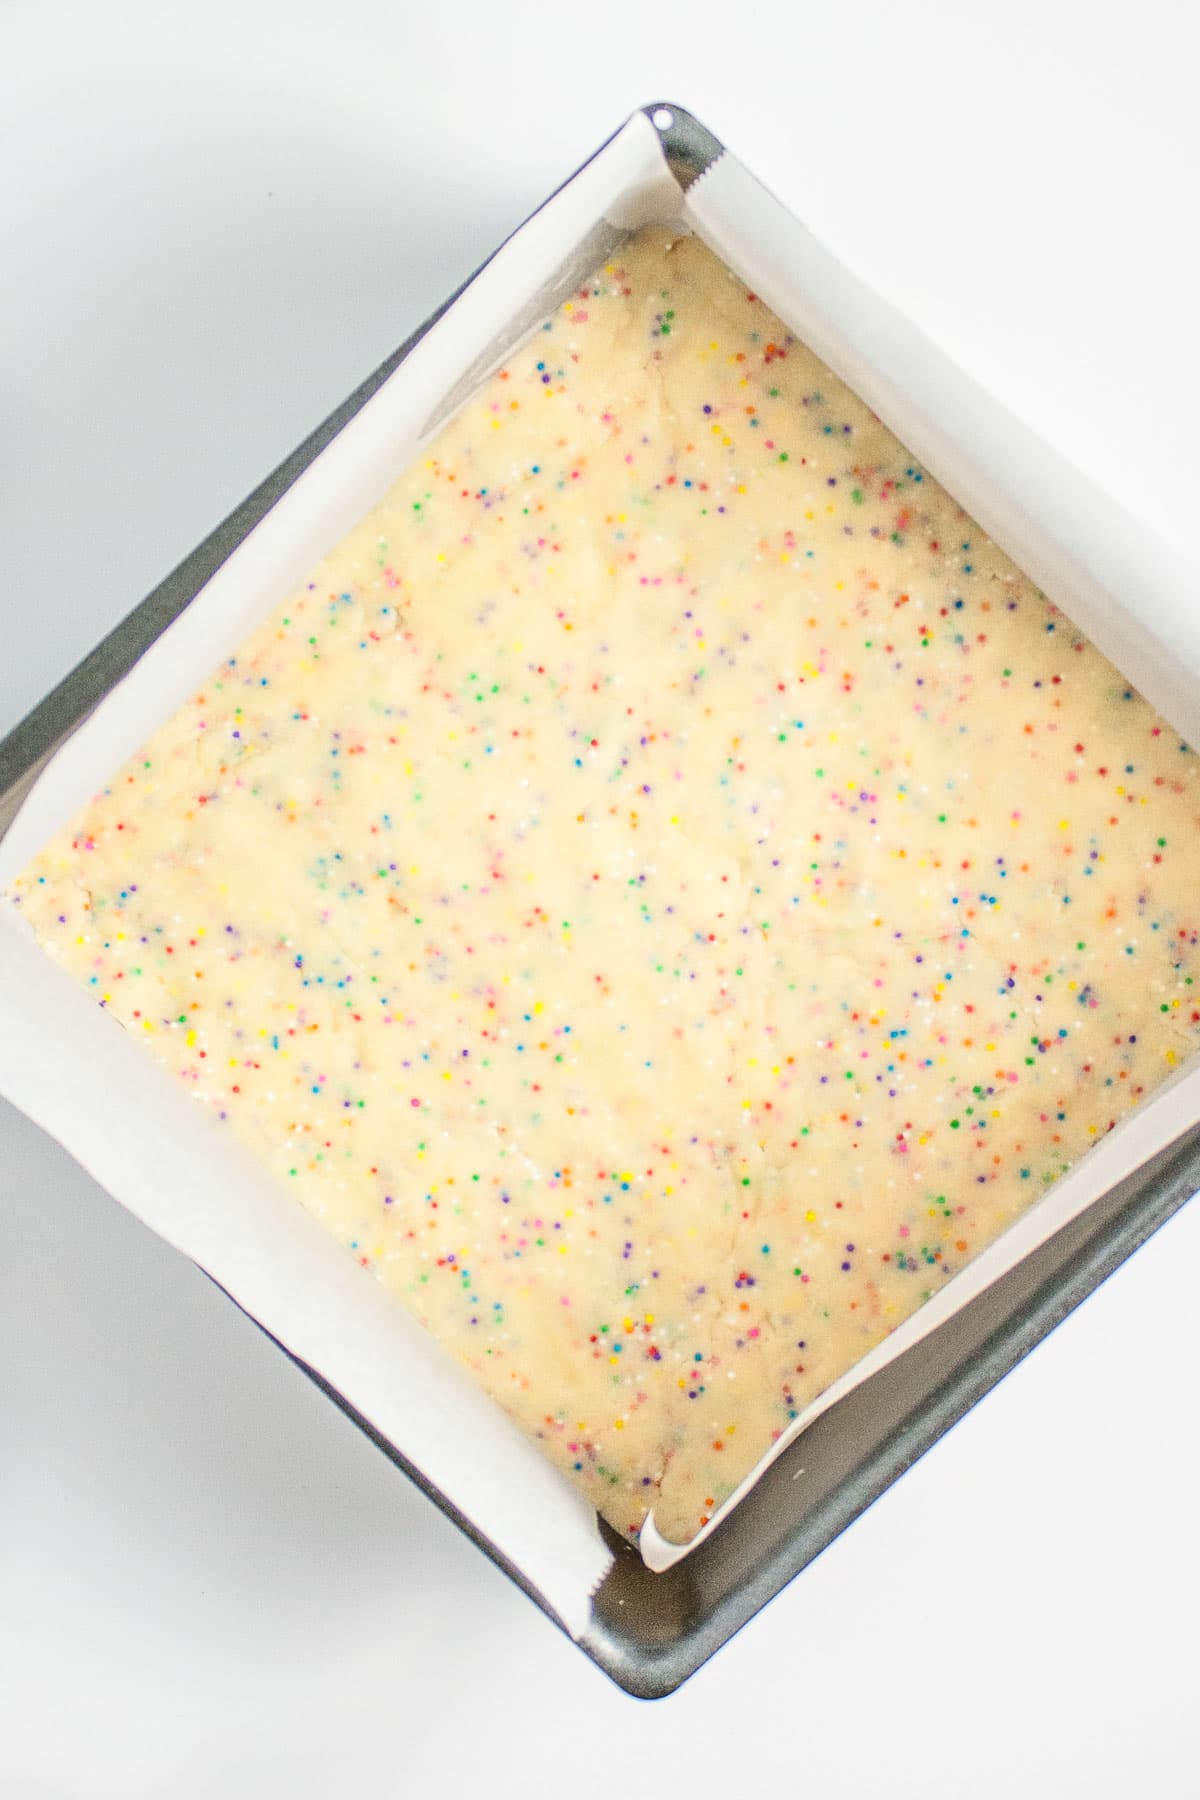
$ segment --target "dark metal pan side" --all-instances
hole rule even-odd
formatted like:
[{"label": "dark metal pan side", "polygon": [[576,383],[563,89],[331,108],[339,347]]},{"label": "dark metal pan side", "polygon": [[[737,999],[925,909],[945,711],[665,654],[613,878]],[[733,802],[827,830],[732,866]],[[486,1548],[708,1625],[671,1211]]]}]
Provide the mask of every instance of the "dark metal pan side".
[{"label": "dark metal pan side", "polygon": [[[919,1343],[833,1406],[786,1452],[709,1540],[664,1575],[649,1572],[634,1549],[605,1530],[616,1558],[592,1602],[592,1621],[580,1647],[628,1693],[648,1699],[669,1694],[727,1641],[1200,1187],[1199,1122]],[[356,414],[468,285],[474,274],[316,429],[0,743],[0,836],[48,759],[181,612],[281,496]],[[293,1356],[314,1381],[404,1473],[551,1617],[553,1613],[531,1582],[326,1380]],[[685,110],[663,101],[642,109],[659,135],[666,163],[684,190],[723,152],[721,143]]]}]

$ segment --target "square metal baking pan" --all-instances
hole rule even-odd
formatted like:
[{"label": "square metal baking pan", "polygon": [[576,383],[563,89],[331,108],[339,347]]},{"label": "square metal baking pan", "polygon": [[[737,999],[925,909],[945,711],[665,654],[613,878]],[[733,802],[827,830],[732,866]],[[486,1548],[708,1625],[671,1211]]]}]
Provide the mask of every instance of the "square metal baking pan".
[{"label": "square metal baking pan", "polygon": [[[647,1698],[668,1695],[740,1628],[1200,1187],[1200,1128],[1198,1121],[936,1329],[828,1409],[768,1470],[720,1527],[689,1556],[664,1573],[652,1574],[634,1548],[601,1525],[615,1560],[591,1601],[590,1621],[579,1641],[582,1649],[628,1693]],[[0,836],[47,761],[177,616],[297,478],[357,413],[455,299],[457,292],[382,364],[0,743]],[[645,107],[670,173],[684,190],[722,153],[722,144],[674,103]],[[555,1616],[533,1584],[325,1379],[301,1362],[307,1373],[414,1482],[544,1609]]]}]

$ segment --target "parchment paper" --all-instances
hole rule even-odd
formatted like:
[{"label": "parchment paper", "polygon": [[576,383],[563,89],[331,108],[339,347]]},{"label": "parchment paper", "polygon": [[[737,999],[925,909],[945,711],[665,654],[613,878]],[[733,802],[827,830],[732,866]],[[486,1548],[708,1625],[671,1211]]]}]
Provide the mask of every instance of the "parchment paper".
[{"label": "parchment paper", "polygon": [[[1200,738],[1200,613],[1195,576],[971,383],[842,269],[728,152],[683,196],[665,167],[654,127],[639,114],[523,227],[47,766],[0,846],[0,888],[279,601],[384,492],[452,411],[630,230],[653,220],[695,230],[858,392],[1011,555],[1187,736]],[[590,1595],[612,1561],[589,1505],[407,1312],[283,1191],[39,949],[14,907],[0,904],[0,1090],[63,1144],[125,1206],[203,1267],[292,1352],[314,1368],[416,1466],[536,1589],[575,1637],[587,1626]],[[1200,1069],[1188,1067],[1110,1135],[1002,1238],[803,1414],[690,1547],[667,1544],[648,1522],[640,1546],[651,1568],[666,1568],[699,1543],[820,1410],[933,1327],[1175,1134],[1200,1111]]]}]

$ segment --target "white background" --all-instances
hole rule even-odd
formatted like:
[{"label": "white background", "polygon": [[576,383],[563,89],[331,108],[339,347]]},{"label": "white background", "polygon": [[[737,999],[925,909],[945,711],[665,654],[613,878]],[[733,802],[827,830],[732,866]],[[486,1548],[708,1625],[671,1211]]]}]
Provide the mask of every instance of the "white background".
[{"label": "white background", "polygon": [[[640,102],[675,98],[713,127],[831,247],[1088,472],[1196,558],[1200,370],[1196,325],[1197,30],[1190,1],[1011,0],[1001,9],[945,0],[540,4],[245,0],[87,5],[0,3],[0,734]],[[758,1790],[844,1800],[881,1793],[944,1800],[1196,1794],[1200,1462],[1195,1447],[1200,1206],[1189,1208],[672,1700],[646,1706],[620,1694],[327,1404],[197,1271],[139,1227],[21,1118],[0,1106],[0,1797],[5,1800],[521,1795],[640,1800]]]}]

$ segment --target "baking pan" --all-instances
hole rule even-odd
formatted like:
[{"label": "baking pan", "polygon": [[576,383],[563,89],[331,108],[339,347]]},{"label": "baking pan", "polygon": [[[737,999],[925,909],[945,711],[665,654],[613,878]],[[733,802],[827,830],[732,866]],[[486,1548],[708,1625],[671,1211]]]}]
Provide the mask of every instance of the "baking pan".
[{"label": "baking pan", "polygon": [[[644,1698],[666,1696],[716,1651],[1200,1187],[1200,1121],[1195,1122],[942,1323],[832,1405],[768,1467],[756,1485],[707,1539],[668,1571],[652,1573],[634,1548],[601,1524],[614,1561],[590,1600],[589,1617],[575,1641],[627,1692]],[[7,829],[42,767],[197,594],[326,446],[335,439],[472,281],[475,275],[375,371],[0,743],[0,836]],[[562,1622],[529,1576],[315,1368],[281,1345],[337,1405],[552,1618]],[[642,110],[658,137],[666,167],[681,190],[689,189],[724,152],[720,141],[677,105],[659,102]],[[579,248],[579,268],[592,268],[623,235],[615,228],[608,242],[593,237]],[[458,383],[462,394],[474,385],[486,357]]]}]

